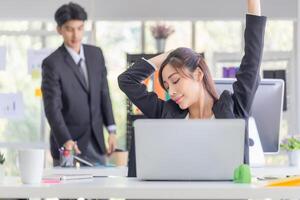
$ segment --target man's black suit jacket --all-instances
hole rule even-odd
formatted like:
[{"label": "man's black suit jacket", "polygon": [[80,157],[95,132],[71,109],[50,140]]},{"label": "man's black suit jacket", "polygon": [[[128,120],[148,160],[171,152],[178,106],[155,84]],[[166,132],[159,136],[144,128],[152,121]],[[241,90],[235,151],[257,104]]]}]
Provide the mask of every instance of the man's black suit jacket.
[{"label": "man's black suit jacket", "polygon": [[[233,85],[233,94],[226,90],[221,94],[219,98],[214,104],[212,108],[215,118],[248,118],[254,97],[258,86],[260,82],[259,70],[261,62],[263,49],[266,18],[262,16],[246,15],[246,22],[244,55],[241,62],[239,70],[236,75],[237,80]],[[160,100],[154,92],[147,92],[146,86],[141,82],[152,74],[155,70],[149,63],[142,59],[137,62],[118,77],[119,85],[120,88],[137,107],[149,118],[185,118],[189,110],[181,110],[179,106],[172,100],[166,101]],[[135,176],[135,155],[134,142],[130,142],[132,143],[129,159],[129,176]],[[249,163],[248,134],[246,130],[245,151],[245,163]]]},{"label": "man's black suit jacket", "polygon": [[91,135],[93,133],[101,150],[105,155],[106,151],[103,133],[103,124],[106,126],[115,124],[114,120],[107,79],[107,73],[104,58],[101,49],[90,45],[83,45],[86,64],[87,68],[89,84],[88,90],[84,83],[78,67],[63,45],[44,60],[42,64],[42,90],[45,113],[51,128],[50,139],[51,154],[54,159],[59,159],[59,155],[58,148],[62,147],[65,142],[71,139],[77,141],[80,150],[84,153],[88,140],[92,139]]}]

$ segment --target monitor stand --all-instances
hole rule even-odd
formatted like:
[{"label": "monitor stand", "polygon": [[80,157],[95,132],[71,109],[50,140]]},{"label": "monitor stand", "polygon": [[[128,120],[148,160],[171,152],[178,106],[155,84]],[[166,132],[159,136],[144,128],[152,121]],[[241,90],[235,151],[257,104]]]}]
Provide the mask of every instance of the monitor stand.
[{"label": "monitor stand", "polygon": [[253,167],[264,167],[265,165],[265,159],[263,150],[258,132],[255,120],[253,117],[250,117],[248,121],[248,125],[249,141],[249,158],[250,166]]}]

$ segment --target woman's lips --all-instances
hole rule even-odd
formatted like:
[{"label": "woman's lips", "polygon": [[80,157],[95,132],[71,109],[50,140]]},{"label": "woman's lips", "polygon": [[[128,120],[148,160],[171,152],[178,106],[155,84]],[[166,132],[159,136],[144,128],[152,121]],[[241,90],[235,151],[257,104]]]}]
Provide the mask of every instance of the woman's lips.
[{"label": "woman's lips", "polygon": [[177,98],[176,97],[175,102],[178,104],[183,98],[183,96],[181,96]]}]

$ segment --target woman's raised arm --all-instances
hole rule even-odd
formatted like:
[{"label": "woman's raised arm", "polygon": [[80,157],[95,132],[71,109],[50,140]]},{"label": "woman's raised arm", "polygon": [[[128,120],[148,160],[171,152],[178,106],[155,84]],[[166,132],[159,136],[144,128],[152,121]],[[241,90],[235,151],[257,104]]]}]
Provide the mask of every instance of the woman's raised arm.
[{"label": "woman's raised arm", "polygon": [[247,0],[248,8],[248,14],[260,16],[261,14],[261,7],[260,0]]}]

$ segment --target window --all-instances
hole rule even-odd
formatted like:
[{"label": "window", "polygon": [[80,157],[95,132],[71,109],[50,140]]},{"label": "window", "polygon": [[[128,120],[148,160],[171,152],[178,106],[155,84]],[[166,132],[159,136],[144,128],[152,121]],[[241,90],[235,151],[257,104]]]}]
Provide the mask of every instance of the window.
[{"label": "window", "polygon": [[265,41],[264,50],[267,51],[292,51],[293,49],[293,21],[291,20],[268,20],[267,22],[265,36]]},{"label": "window", "polygon": [[[169,36],[166,41],[166,51],[180,47],[192,47],[192,33],[191,26],[192,28],[192,23],[188,21],[165,21],[163,22],[159,22],[165,24],[168,26],[172,26],[174,29],[174,33]],[[149,21],[145,22],[145,52],[148,53],[157,53],[155,41],[154,37],[152,35],[151,30],[151,26],[155,25],[156,21]]]},{"label": "window", "polygon": [[196,43],[195,47],[198,52],[204,52],[207,63],[210,68],[212,73],[215,78],[218,74],[218,70],[217,66],[214,66],[214,53],[219,52],[224,52],[228,53],[233,52],[241,52],[242,48],[242,40],[241,36],[242,32],[242,23],[239,21],[197,21],[196,24],[196,37],[195,39]]},{"label": "window", "polygon": [[[40,49],[42,46],[42,40],[40,36],[36,35],[31,35],[30,32],[41,29],[41,22],[24,22],[10,21],[8,22],[0,22],[1,31],[5,32],[0,37],[0,46],[6,47],[7,51],[7,55],[6,70],[0,72],[0,92],[8,93],[11,92],[22,92],[25,110],[24,111],[24,118],[17,120],[0,119],[0,138],[1,142],[10,143],[39,143],[41,140],[40,126],[41,118],[41,99],[35,97],[34,93],[35,89],[39,87],[40,83],[40,80],[36,80],[32,78],[27,69],[27,50],[31,48],[36,49]],[[6,155],[7,159],[7,169],[9,169],[11,173],[16,173],[15,163],[16,159],[16,151],[7,151]]]},{"label": "window", "polygon": [[[43,113],[42,100],[41,98],[35,96],[35,89],[40,88],[41,81],[41,77],[33,77],[28,73],[27,51],[30,49],[38,50],[44,48],[55,49],[62,44],[62,39],[56,32],[56,27],[54,23],[50,23],[39,21],[35,21],[31,22],[27,21],[2,21],[0,24],[0,46],[6,47],[7,51],[6,68],[4,71],[0,71],[0,93],[21,92],[23,96],[24,106],[24,117],[19,120],[0,119],[0,142],[8,149],[4,149],[6,158],[6,167],[8,174],[16,174],[19,172],[16,168],[16,159],[17,153],[16,148],[42,147],[47,149],[49,141],[49,126],[47,129],[47,123]],[[87,34],[83,40],[87,41],[91,26],[90,21],[86,25]],[[47,164],[50,164],[52,160],[48,151],[47,154]]]},{"label": "window", "polygon": [[96,22],[96,44],[102,48],[105,57],[108,74],[108,79],[110,91],[113,107],[114,115],[116,122],[117,128],[118,146],[123,149],[126,149],[126,103],[125,96],[118,86],[117,79],[118,75],[124,71],[127,67],[126,60],[126,53],[141,53],[141,22],[112,22],[104,21],[102,22]]}]

